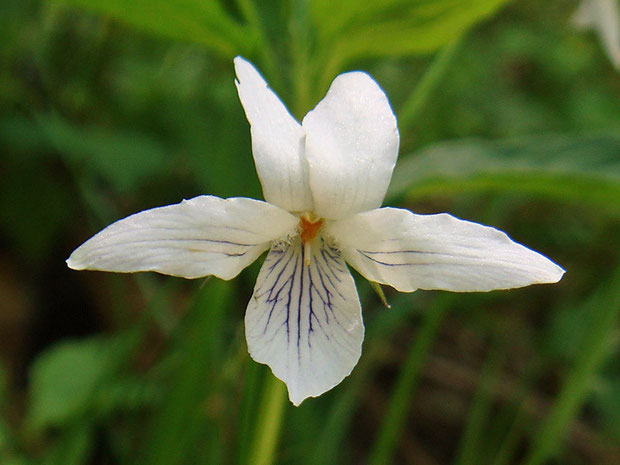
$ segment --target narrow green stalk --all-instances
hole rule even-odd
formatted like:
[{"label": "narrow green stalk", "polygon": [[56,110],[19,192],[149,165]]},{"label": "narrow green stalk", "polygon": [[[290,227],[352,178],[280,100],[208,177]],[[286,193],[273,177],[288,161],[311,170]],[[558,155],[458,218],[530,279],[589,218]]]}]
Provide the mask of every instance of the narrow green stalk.
[{"label": "narrow green stalk", "polygon": [[612,279],[604,288],[599,290],[587,304],[592,312],[592,320],[577,359],[573,368],[570,372],[562,389],[539,433],[534,436],[534,443],[524,463],[526,465],[540,465],[552,457],[563,439],[565,431],[578,413],[581,406],[586,399],[598,371],[612,347],[611,341],[620,315],[620,268],[618,268]]},{"label": "narrow green stalk", "polygon": [[[531,362],[528,366],[525,373],[521,378],[513,400],[505,405],[496,415],[497,420],[494,427],[503,431],[501,438],[497,441],[498,445],[497,450],[494,455],[490,455],[489,461],[490,465],[507,465],[514,462],[514,457],[518,450],[518,447],[528,420],[527,408],[526,406],[533,389],[532,387],[541,376],[542,366],[542,360],[538,359]],[[506,425],[506,429],[502,429],[502,425]]]},{"label": "narrow green stalk", "polygon": [[378,296],[385,307],[389,309],[391,306],[387,301],[385,294],[379,283],[373,281],[369,281],[370,284],[373,289]]},{"label": "narrow green stalk", "polygon": [[368,461],[369,465],[386,465],[390,463],[409,411],[412,395],[416,387],[423,364],[436,336],[441,322],[447,311],[452,295],[435,298],[434,303],[425,314],[422,327],[413,342],[406,362],[397,381],[389,402],[384,419]]},{"label": "narrow green stalk", "polygon": [[255,465],[269,465],[275,463],[275,456],[286,399],[286,389],[283,383],[270,373],[267,377],[259,407],[259,415],[249,456],[248,464]]},{"label": "narrow green stalk", "polygon": [[[515,416],[510,428],[504,437],[497,453],[490,463],[493,465],[509,465],[513,459],[518,450],[519,443],[522,437],[524,428],[527,420],[527,413],[524,406],[520,406]],[[521,403],[525,404],[525,400]]]},{"label": "narrow green stalk", "polygon": [[484,429],[490,417],[491,408],[494,398],[492,394],[493,388],[497,382],[502,368],[505,352],[497,343],[490,349],[485,362],[476,393],[469,411],[464,431],[461,437],[455,465],[476,465],[482,463],[480,456],[484,445]]},{"label": "narrow green stalk", "polygon": [[236,438],[236,458],[235,463],[238,465],[249,463],[249,459],[250,445],[248,439],[252,437],[252,433],[256,421],[258,406],[258,392],[264,378],[264,374],[271,377],[272,373],[263,373],[268,371],[248,357],[247,349],[243,347],[243,356],[246,360],[243,391],[239,409],[239,418]]},{"label": "narrow green stalk", "polygon": [[460,48],[463,41],[463,36],[461,36],[445,46],[438,52],[429,66],[403,105],[398,115],[399,127],[402,133],[408,130],[412,124],[420,114],[423,108],[432,94],[439,84]]}]

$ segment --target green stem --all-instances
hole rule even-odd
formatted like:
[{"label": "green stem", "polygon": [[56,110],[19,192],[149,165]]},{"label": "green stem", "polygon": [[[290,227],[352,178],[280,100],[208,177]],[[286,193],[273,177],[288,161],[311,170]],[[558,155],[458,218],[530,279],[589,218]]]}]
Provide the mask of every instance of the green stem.
[{"label": "green stem", "polygon": [[421,369],[437,333],[440,324],[447,311],[452,295],[448,295],[443,298],[437,298],[432,306],[425,315],[422,328],[412,344],[408,358],[402,370],[390,399],[386,414],[368,461],[369,465],[385,465],[390,463],[397,443],[403,428],[408,413],[413,391],[415,390]]},{"label": "green stem", "polygon": [[269,465],[275,463],[275,453],[277,446],[283,415],[286,398],[286,389],[283,383],[270,373],[266,378],[265,386],[259,408],[258,419],[252,445],[249,456],[248,464],[255,465]]},{"label": "green stem", "polygon": [[421,112],[433,92],[438,86],[457,53],[463,41],[463,36],[460,36],[452,42],[445,46],[438,52],[429,66],[401,108],[398,119],[401,132],[405,132],[415,121]]}]

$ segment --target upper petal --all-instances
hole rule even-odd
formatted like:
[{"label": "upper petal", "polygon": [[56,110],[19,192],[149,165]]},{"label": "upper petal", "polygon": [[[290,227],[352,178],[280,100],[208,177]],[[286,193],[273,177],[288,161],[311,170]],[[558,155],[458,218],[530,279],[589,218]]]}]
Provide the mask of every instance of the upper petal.
[{"label": "upper petal", "polygon": [[338,76],[333,82],[326,96],[304,119],[302,124],[306,133],[305,154],[309,167],[310,184],[316,213],[322,217],[333,219],[342,218],[350,214],[379,207],[383,200],[391,178],[393,168],[396,162],[399,144],[399,135],[395,118],[386,96],[380,87],[368,74],[361,72],[350,72]]},{"label": "upper petal", "polygon": [[290,400],[297,406],[306,398],[318,396],[338,384],[350,373],[360,357],[364,331],[361,315],[361,309],[354,281],[339,252],[328,245],[320,237],[315,240],[312,249],[312,258],[309,265],[304,264],[304,249],[298,236],[292,244],[282,243],[272,248],[259,274],[253,296],[248,305],[245,319],[246,337],[250,354],[256,361],[270,366],[275,376],[287,383]]},{"label": "upper petal", "polygon": [[572,20],[575,25],[582,28],[592,28],[597,32],[600,41],[610,60],[616,69],[620,70],[620,12],[618,6],[617,0],[583,0],[580,4],[573,16]]},{"label": "upper petal", "polygon": [[245,198],[223,199],[211,196],[200,196],[178,204],[146,210],[115,222],[84,243],[72,253],[67,261],[68,267],[79,270],[86,269],[119,272],[153,271],[186,278],[194,278],[211,275],[224,279],[231,279],[252,262],[270,246],[272,240],[282,238],[295,229],[298,219],[286,211],[264,202]]},{"label": "upper petal", "polygon": [[504,233],[496,229],[471,222],[460,220],[448,214],[418,215],[402,209],[383,208],[358,214],[346,219],[327,224],[326,228],[342,248],[347,261],[367,279],[392,286],[398,290],[408,292],[418,289],[439,289],[462,292],[515,288],[532,284],[557,282],[563,276],[564,270],[544,256],[513,241]]},{"label": "upper petal", "polygon": [[237,78],[236,85],[240,99],[251,127],[252,148],[256,167],[261,183],[265,200],[289,211],[308,211],[312,209],[312,199],[308,182],[307,165],[303,156],[304,132],[301,126],[291,115],[275,93],[270,89],[265,81],[251,63],[240,57],[236,57],[234,61]]}]

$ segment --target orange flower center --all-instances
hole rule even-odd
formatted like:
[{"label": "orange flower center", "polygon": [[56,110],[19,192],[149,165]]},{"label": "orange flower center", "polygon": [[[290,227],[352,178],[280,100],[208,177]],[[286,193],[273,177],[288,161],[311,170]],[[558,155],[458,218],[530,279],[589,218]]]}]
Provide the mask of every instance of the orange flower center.
[{"label": "orange flower center", "polygon": [[324,222],[322,218],[314,219],[310,218],[306,213],[300,217],[300,221],[299,225],[301,238],[304,244],[311,243],[314,239],[319,229],[320,229]]},{"label": "orange flower center", "polygon": [[312,213],[306,213],[301,215],[299,225],[300,235],[305,251],[305,264],[309,266],[311,259],[311,245],[319,230],[325,221],[320,218],[315,218]]}]

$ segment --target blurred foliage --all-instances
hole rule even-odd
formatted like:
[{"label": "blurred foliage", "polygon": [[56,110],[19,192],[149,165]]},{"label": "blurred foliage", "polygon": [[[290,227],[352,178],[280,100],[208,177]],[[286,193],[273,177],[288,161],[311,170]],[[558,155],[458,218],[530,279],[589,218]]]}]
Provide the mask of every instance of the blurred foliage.
[{"label": "blurred foliage", "polygon": [[[620,463],[620,372],[618,318],[620,311],[620,75],[613,70],[593,34],[574,31],[568,22],[576,1],[435,0],[343,1],[63,0],[4,0],[0,5],[0,351],[0,461],[1,465],[62,464],[375,463],[458,464],[613,464]],[[448,211],[460,217],[495,225],[568,269],[559,285],[474,295],[421,292],[400,295],[385,289],[392,309],[386,310],[367,284],[359,280],[366,330],[363,355],[353,374],[335,389],[296,408],[282,401],[282,387],[265,367],[250,361],[244,340],[243,315],[260,264],[253,265],[233,283],[185,281],[148,275],[124,276],[70,272],[63,261],[76,246],[108,223],[134,212],[201,194],[261,198],[252,160],[248,127],[235,91],[232,58],[239,53],[253,61],[298,118],[314,106],[337,73],[356,68],[370,72],[385,90],[401,122],[401,153],[389,194],[390,203],[424,213]]]},{"label": "blurred foliage", "polygon": [[162,36],[198,44],[209,50],[227,57],[240,53],[250,53],[255,38],[253,28],[240,25],[234,18],[229,15],[217,1],[206,2],[199,0],[179,0],[172,2],[164,0],[135,0],[128,2],[117,0],[56,0],[62,3],[90,9],[131,25]]},{"label": "blurred foliage", "polygon": [[616,217],[620,214],[620,183],[620,135],[612,131],[608,134],[591,134],[575,136],[559,135],[531,136],[493,142],[482,140],[460,140],[436,144],[418,151],[415,156],[403,161],[397,168],[390,187],[392,196],[404,195],[411,199],[428,195],[490,190],[514,191],[550,197],[560,201],[570,201],[584,205],[591,204]]}]

